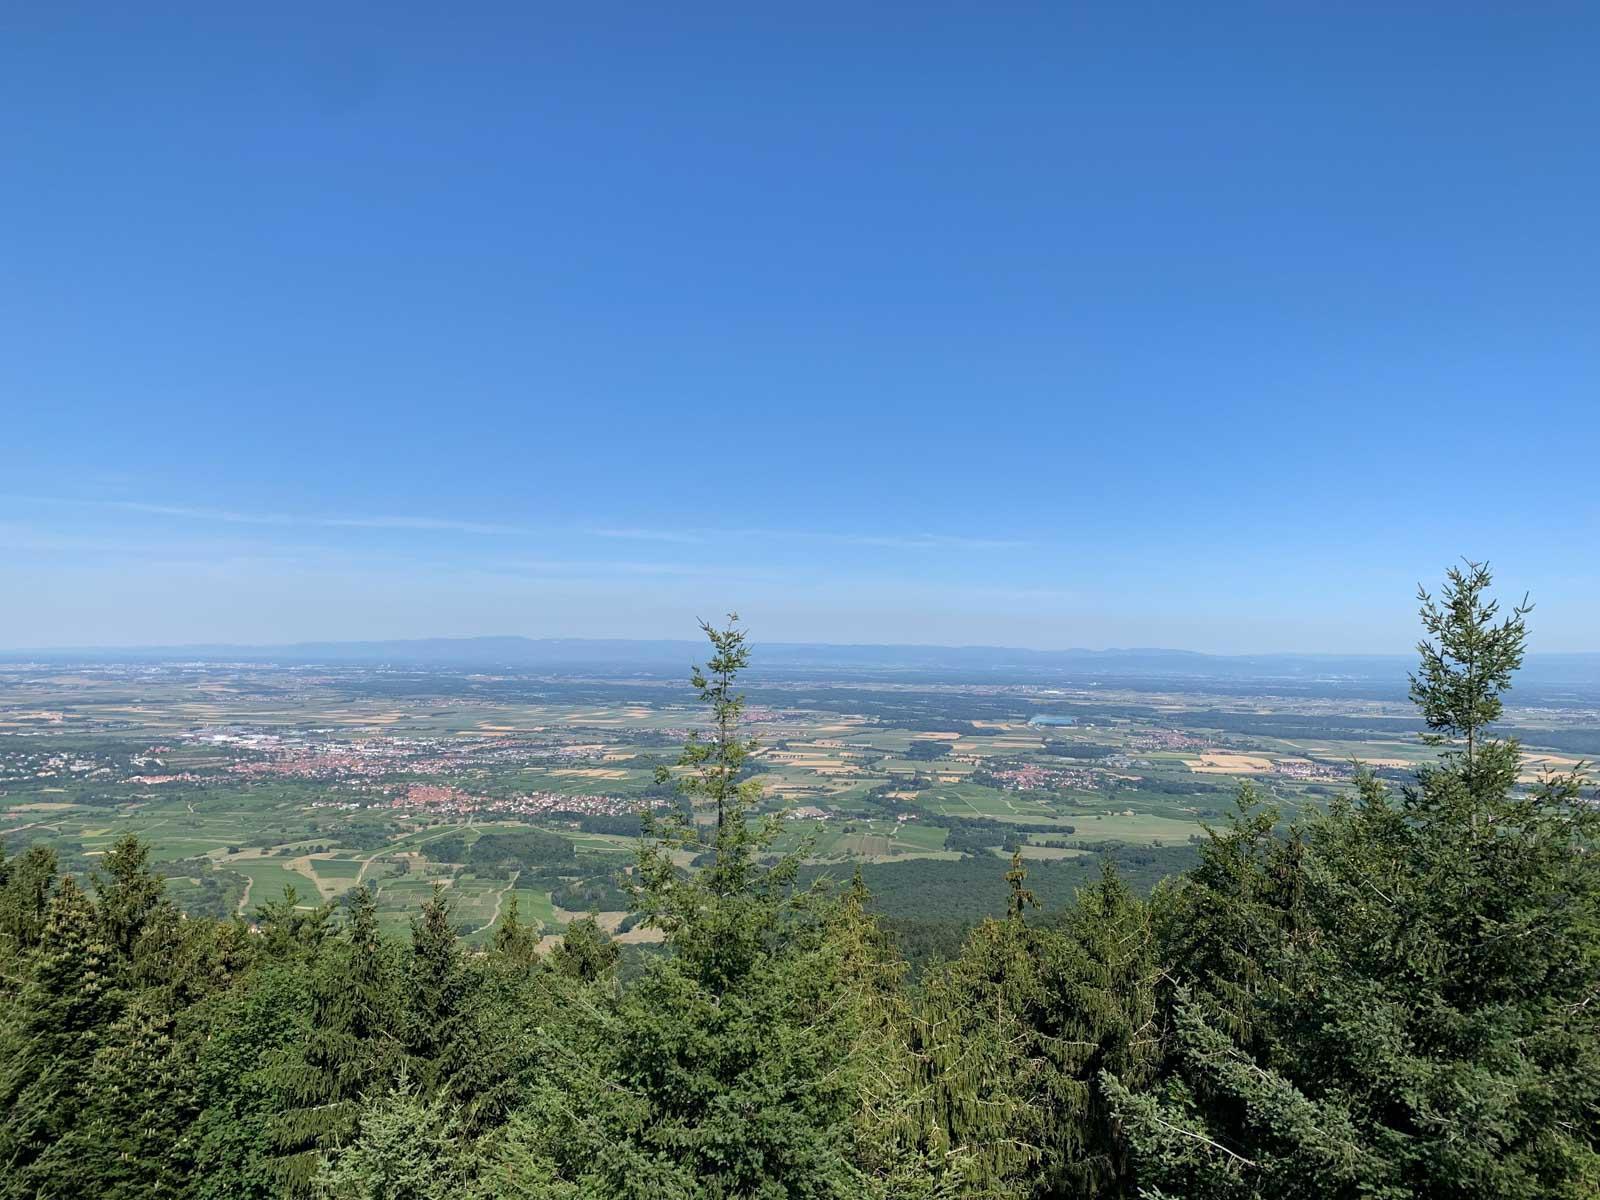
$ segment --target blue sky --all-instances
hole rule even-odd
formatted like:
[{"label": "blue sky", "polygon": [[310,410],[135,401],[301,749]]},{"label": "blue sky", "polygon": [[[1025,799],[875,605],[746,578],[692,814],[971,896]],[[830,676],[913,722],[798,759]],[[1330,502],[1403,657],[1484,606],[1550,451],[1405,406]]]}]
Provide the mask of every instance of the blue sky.
[{"label": "blue sky", "polygon": [[466,635],[673,636],[732,606],[767,638],[1327,651],[1402,650],[1414,639],[1412,589],[1461,555],[1491,558],[1508,590],[1534,592],[1536,649],[1599,649],[1600,447],[1600,6],[1245,4],[1242,5],[863,5],[150,6],[38,5],[10,13],[0,52],[0,646]]}]

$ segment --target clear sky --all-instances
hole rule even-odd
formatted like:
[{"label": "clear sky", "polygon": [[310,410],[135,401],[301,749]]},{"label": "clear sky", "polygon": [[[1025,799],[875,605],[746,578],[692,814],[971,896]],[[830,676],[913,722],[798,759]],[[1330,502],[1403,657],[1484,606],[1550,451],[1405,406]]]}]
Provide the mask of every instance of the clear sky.
[{"label": "clear sky", "polygon": [[0,647],[470,635],[674,636],[733,606],[767,639],[1331,651],[1401,651],[1414,639],[1413,589],[1461,555],[1491,558],[1506,589],[1535,593],[1535,650],[1600,650],[1600,4],[1070,4],[24,5],[7,10],[0,61]]}]

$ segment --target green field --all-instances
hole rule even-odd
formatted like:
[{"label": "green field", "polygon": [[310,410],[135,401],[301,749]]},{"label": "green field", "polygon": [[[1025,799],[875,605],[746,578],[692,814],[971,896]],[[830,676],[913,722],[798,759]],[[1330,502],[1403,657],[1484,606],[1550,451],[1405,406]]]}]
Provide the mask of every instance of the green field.
[{"label": "green field", "polygon": [[[119,835],[134,833],[147,843],[181,904],[250,912],[292,885],[306,905],[340,899],[361,879],[377,889],[384,928],[401,931],[437,881],[447,882],[457,925],[481,940],[508,883],[428,858],[433,842],[460,837],[468,847],[487,830],[545,829],[570,839],[575,855],[556,872],[516,886],[525,919],[555,925],[552,892],[610,896],[637,850],[636,807],[665,798],[654,767],[674,762],[685,731],[705,719],[677,680],[595,681],[330,670],[315,677],[263,667],[96,674],[0,668],[0,835],[9,854],[35,840],[53,847],[65,869],[86,877]],[[1107,689],[1076,695],[1025,685],[920,685],[892,680],[768,685],[752,715],[766,813],[817,807],[827,820],[785,820],[775,850],[802,851],[817,865],[912,863],[991,853],[1020,840],[1032,859],[1070,857],[1108,843],[1180,846],[1223,818],[1247,778],[1288,817],[1314,810],[1348,785],[1352,760],[1374,763],[1393,781],[1432,752],[1393,728],[1407,704]],[[1572,739],[1575,720],[1552,708],[1511,713],[1538,739]],[[1078,725],[1040,730],[1025,723],[1037,711],[1075,716]]]},{"label": "green field", "polygon": [[244,875],[252,882],[245,902],[248,909],[282,898],[285,887],[293,887],[302,906],[313,907],[321,901],[314,880],[306,875],[288,868],[282,860],[238,858],[227,862],[228,868]]}]

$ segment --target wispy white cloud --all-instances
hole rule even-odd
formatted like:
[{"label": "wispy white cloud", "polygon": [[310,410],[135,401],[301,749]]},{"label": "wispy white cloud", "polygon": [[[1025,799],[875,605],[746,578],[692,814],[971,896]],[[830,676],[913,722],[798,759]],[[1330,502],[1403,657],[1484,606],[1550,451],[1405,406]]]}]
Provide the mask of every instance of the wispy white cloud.
[{"label": "wispy white cloud", "polygon": [[611,539],[662,542],[681,544],[698,544],[708,540],[707,532],[702,530],[672,530],[631,527],[587,528],[584,533],[592,536]]},{"label": "wispy white cloud", "polygon": [[892,534],[888,533],[761,528],[699,529],[679,530],[628,527],[624,528],[596,528],[585,531],[594,536],[624,540],[702,543],[722,538],[756,539],[774,541],[804,541],[898,549],[1016,550],[1028,548],[1030,543],[1021,540],[981,538],[929,533]]},{"label": "wispy white cloud", "polygon": [[[22,504],[100,509],[190,521],[265,527],[392,530],[531,537],[575,532],[516,524],[425,515],[389,515],[305,514],[244,510],[121,499],[85,499],[31,496],[7,496],[0,499]],[[908,533],[767,528],[679,528],[597,525],[578,531],[587,536],[611,540],[696,545],[727,539],[781,543],[815,543],[906,550],[1005,551],[1027,549],[1031,543],[1020,540],[922,532]]]},{"label": "wispy white cloud", "polygon": [[198,508],[128,501],[62,501],[50,500],[44,502],[53,503],[80,504],[143,514],[230,523],[260,525],[282,525],[293,524],[289,517],[273,514],[247,513],[225,510]]},{"label": "wispy white cloud", "polygon": [[491,535],[528,535],[541,532],[525,526],[429,516],[401,515],[307,515],[267,512],[258,512],[124,500],[81,500],[56,497],[10,496],[8,500],[34,504],[87,507],[198,521],[259,526],[382,529],[452,532]]},{"label": "wispy white cloud", "polygon": [[[980,538],[926,533],[902,535],[865,533],[861,534],[815,532],[798,532],[794,536],[808,539],[887,548],[915,549],[1004,550],[1018,550],[1027,548],[1030,544],[1023,540]],[[771,536],[767,531],[750,531],[750,536]]]},{"label": "wispy white cloud", "polygon": [[314,518],[310,523],[331,527],[414,530],[456,532],[490,535],[529,535],[541,532],[528,527],[503,524],[418,516],[379,516],[375,517],[340,517]]},{"label": "wispy white cloud", "polygon": [[490,569],[526,573],[559,575],[579,573],[596,573],[612,575],[698,575],[702,570],[693,564],[670,562],[651,562],[573,559],[569,560],[543,559],[504,560],[488,565]]}]

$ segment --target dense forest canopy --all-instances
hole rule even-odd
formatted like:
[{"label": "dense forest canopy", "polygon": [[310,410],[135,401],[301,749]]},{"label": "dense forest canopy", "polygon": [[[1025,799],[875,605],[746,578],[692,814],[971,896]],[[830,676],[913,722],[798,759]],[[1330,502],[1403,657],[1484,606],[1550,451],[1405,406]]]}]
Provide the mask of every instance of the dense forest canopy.
[{"label": "dense forest canopy", "polygon": [[[1019,859],[969,859],[970,888],[991,888],[1002,909],[913,979],[897,939],[920,936],[908,913],[880,920],[865,878],[832,889],[777,849],[778,819],[759,817],[738,678],[750,655],[737,621],[704,629],[711,654],[690,682],[710,722],[661,776],[686,802],[668,815],[643,813],[629,899],[634,918],[663,932],[663,948],[624,980],[617,947],[591,919],[544,948],[510,903],[484,953],[460,946],[447,890],[436,888],[404,939],[382,937],[366,887],[340,905],[303,906],[292,893],[257,906],[250,921],[183,917],[137,839],[123,839],[82,882],[37,845],[0,862],[0,1192],[17,1197],[682,1198],[889,1197],[1478,1198],[1592,1197],[1600,1192],[1600,818],[1582,768],[1525,781],[1517,741],[1495,725],[1524,651],[1527,607],[1498,611],[1486,567],[1467,563],[1421,604],[1425,635],[1411,692],[1436,760],[1398,789],[1366,774],[1325,812],[1287,824],[1247,786],[1191,862],[1144,897],[1124,875],[1179,862],[1107,862],[1075,896],[1038,895]],[[431,852],[489,871],[535,871],[572,851],[561,838],[523,832],[438,840]]]}]

